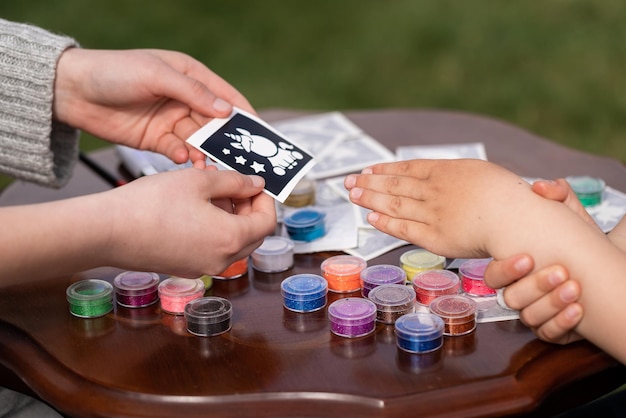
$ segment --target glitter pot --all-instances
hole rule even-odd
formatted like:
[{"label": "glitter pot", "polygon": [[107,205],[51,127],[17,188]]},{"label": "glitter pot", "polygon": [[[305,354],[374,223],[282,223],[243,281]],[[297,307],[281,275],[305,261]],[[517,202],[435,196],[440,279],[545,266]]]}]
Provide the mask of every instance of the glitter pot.
[{"label": "glitter pot", "polygon": [[601,179],[587,176],[570,176],[565,178],[584,207],[600,204],[602,199],[602,194],[605,188],[605,181]]},{"label": "glitter pot", "polygon": [[476,326],[476,303],[468,297],[461,295],[448,295],[439,297],[433,301],[429,306],[430,312],[440,317],[444,322],[444,335],[453,336],[458,336],[467,334],[475,330]]},{"label": "glitter pot", "polygon": [[364,336],[373,332],[375,328],[376,316],[376,305],[368,299],[350,297],[339,299],[330,304],[328,308],[328,316],[331,323],[331,332],[338,336],[350,338],[354,338]]},{"label": "glitter pot", "polygon": [[386,284],[405,284],[406,280],[406,272],[398,266],[382,264],[384,265],[376,265],[367,267],[362,271],[360,276],[361,286],[361,292],[363,297],[368,297],[369,292],[375,287]]},{"label": "glitter pot", "polygon": [[66,297],[69,304],[69,309],[71,314],[77,317],[84,318],[94,318],[106,315],[113,310],[113,286],[109,283],[103,280],[95,279],[86,279],[75,283],[69,286],[66,291]]},{"label": "glitter pot", "polygon": [[283,220],[287,231],[290,238],[296,241],[302,241],[309,242],[322,237],[326,234],[325,221],[326,213],[311,209],[304,209],[295,212]]},{"label": "glitter pot", "polygon": [[484,274],[487,267],[492,259],[490,258],[483,259],[471,259],[462,263],[459,268],[459,274],[461,278],[463,291],[468,294],[474,296],[492,296],[496,294],[496,290],[486,285],[484,281]]},{"label": "glitter pot", "polygon": [[410,353],[427,353],[439,349],[443,344],[444,321],[436,315],[429,313],[410,313],[399,318],[395,324],[396,341],[399,348]]},{"label": "glitter pot", "polygon": [[251,255],[253,267],[257,270],[269,273],[286,271],[294,265],[294,244],[289,238],[278,236],[270,236],[265,238],[262,244]]},{"label": "glitter pot", "polygon": [[359,257],[348,255],[339,255],[325,259],[321,264],[321,269],[322,275],[328,282],[328,289],[333,292],[346,293],[355,291],[361,289],[361,273],[367,266],[366,261]]},{"label": "glitter pot", "polygon": [[312,206],[315,202],[315,181],[310,179],[304,178],[299,181],[284,202],[284,206],[296,207]]},{"label": "glitter pot", "polygon": [[318,275],[312,274],[297,274],[284,279],[281,283],[281,294],[283,297],[283,304],[285,308],[295,312],[313,312],[321,309],[326,305],[328,284],[324,278]]},{"label": "glitter pot", "polygon": [[400,258],[400,263],[405,272],[409,281],[412,281],[415,275],[423,271],[439,269],[444,269],[446,260],[445,257],[434,254],[424,249],[415,249],[403,253]]},{"label": "glitter pot", "polygon": [[158,289],[160,299],[161,307],[164,312],[176,315],[182,315],[186,304],[191,301],[199,298],[203,296],[205,291],[204,282],[200,279],[190,279],[170,277],[159,284]]},{"label": "glitter pot", "polygon": [[158,300],[158,286],[160,279],[158,274],[150,272],[143,272],[127,271],[116,276],[113,282],[117,303],[122,306],[132,308],[136,308],[148,306],[154,303]]},{"label": "glitter pot", "polygon": [[220,280],[224,280],[235,279],[247,274],[248,270],[248,257],[246,257],[236,261],[229,266],[221,273],[213,276],[214,279]]},{"label": "glitter pot", "polygon": [[459,293],[460,285],[460,280],[458,275],[451,271],[439,269],[440,270],[430,270],[419,273],[414,277],[412,284],[416,294],[416,298],[417,302],[423,305],[428,305],[436,298],[440,296]]},{"label": "glitter pot", "polygon": [[231,302],[226,299],[219,297],[210,296],[195,299],[186,304],[184,311],[184,315],[187,322],[187,330],[192,334],[200,336],[214,336],[226,332],[231,329],[232,307]]},{"label": "glitter pot", "polygon": [[377,310],[377,321],[382,323],[389,324],[395,323],[398,318],[406,314],[413,312],[415,304],[416,296],[415,292],[412,288],[402,284],[383,284],[371,290],[368,297],[376,306]]}]

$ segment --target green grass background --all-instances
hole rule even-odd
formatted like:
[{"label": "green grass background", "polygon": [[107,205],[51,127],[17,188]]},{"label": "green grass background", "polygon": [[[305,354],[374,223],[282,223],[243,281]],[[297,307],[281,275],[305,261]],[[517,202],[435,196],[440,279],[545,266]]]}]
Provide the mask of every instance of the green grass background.
[{"label": "green grass background", "polygon": [[[320,111],[404,107],[464,110],[502,119],[568,146],[626,161],[626,3],[621,0],[578,1],[574,0],[424,0],[266,0],[260,1],[126,0],[22,0],[0,2],[0,17],[36,24],[48,29],[73,36],[86,48],[163,48],[183,51],[201,60],[245,94],[256,108],[294,108]],[[102,141],[83,134],[81,149],[89,150],[105,145]]]}]

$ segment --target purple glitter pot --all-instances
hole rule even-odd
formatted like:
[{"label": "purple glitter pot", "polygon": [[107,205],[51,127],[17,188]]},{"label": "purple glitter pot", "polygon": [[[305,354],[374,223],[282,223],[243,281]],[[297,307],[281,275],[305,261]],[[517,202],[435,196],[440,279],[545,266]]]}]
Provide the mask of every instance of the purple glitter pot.
[{"label": "purple glitter pot", "polygon": [[410,287],[403,284],[385,284],[376,287],[370,292],[368,298],[376,305],[377,311],[377,321],[386,324],[394,324],[399,317],[414,311],[416,300],[416,295],[414,290]]},{"label": "purple glitter pot", "polygon": [[313,274],[297,274],[284,279],[281,283],[281,293],[283,297],[283,304],[286,309],[296,312],[313,312],[321,309],[326,305],[327,297],[328,283],[323,277]]},{"label": "purple glitter pot", "polygon": [[399,318],[395,324],[395,329],[397,345],[402,350],[412,353],[427,353],[439,349],[443,344],[444,321],[438,316],[431,313],[410,313]]},{"label": "purple glitter pot", "polygon": [[364,336],[370,334],[375,330],[376,316],[377,312],[375,303],[367,299],[350,297],[339,299],[330,304],[328,308],[328,316],[331,323],[331,333],[342,337],[353,338]]},{"label": "purple glitter pot", "polygon": [[148,272],[143,272],[127,271],[116,276],[113,283],[115,290],[116,300],[118,304],[125,307],[134,308],[146,307],[155,303],[158,299],[158,286],[160,279],[156,273]]},{"label": "purple glitter pot", "polygon": [[401,268],[397,266],[384,264],[382,265],[374,265],[366,268],[360,273],[361,289],[362,296],[367,298],[370,291],[378,286],[386,284],[399,284],[404,285],[406,282],[406,272]]}]

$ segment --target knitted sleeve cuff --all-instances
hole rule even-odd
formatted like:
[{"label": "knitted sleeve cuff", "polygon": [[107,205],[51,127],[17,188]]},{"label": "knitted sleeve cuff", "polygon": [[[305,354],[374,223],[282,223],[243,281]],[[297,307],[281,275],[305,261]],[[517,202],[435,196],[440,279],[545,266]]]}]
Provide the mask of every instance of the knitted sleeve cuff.
[{"label": "knitted sleeve cuff", "polygon": [[79,130],[52,120],[52,108],[57,61],[65,49],[78,46],[76,41],[68,37],[54,34],[31,25],[11,22],[0,19],[0,171],[13,177],[53,187],[61,187],[68,181],[77,160]]}]

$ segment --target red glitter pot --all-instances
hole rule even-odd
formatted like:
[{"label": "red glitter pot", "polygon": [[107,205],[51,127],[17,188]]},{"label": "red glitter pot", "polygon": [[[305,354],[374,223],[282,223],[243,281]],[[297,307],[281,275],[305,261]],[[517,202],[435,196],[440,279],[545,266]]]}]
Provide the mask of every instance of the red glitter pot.
[{"label": "red glitter pot", "polygon": [[130,308],[136,308],[145,307],[154,304],[158,299],[158,286],[160,279],[158,274],[150,272],[144,272],[126,271],[115,277],[113,284],[114,284],[116,300],[119,305]]},{"label": "red glitter pot", "polygon": [[476,326],[476,304],[473,300],[466,296],[460,295],[445,295],[437,298],[431,302],[429,306],[430,312],[440,317],[444,322],[444,335],[451,336],[458,336],[467,334],[475,330]]},{"label": "red glitter pot", "polygon": [[459,268],[459,274],[461,278],[463,291],[468,294],[474,296],[492,296],[496,294],[496,290],[488,286],[484,281],[484,274],[486,269],[492,258],[485,258],[483,259],[470,259],[462,263]]},{"label": "red glitter pot", "polygon": [[442,269],[424,271],[414,276],[412,284],[416,294],[416,299],[418,303],[427,306],[435,299],[440,296],[454,294],[458,294],[460,289],[460,280],[458,275],[451,271]]}]

